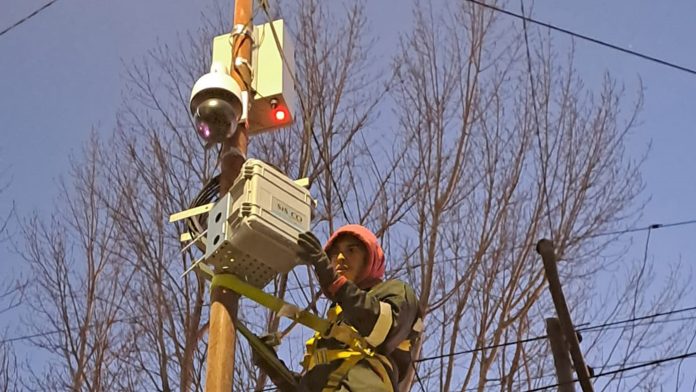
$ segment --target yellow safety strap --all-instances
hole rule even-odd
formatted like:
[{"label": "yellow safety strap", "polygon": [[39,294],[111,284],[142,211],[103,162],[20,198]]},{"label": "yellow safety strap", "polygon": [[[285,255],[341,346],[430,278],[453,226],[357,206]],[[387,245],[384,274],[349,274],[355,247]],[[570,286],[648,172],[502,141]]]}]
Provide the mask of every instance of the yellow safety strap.
[{"label": "yellow safety strap", "polygon": [[[384,383],[393,392],[393,388],[390,377],[386,369],[386,365],[392,368],[387,358],[381,355],[366,358],[362,353],[353,352],[353,354],[349,356],[344,356],[347,354],[343,354],[344,358],[335,358],[338,359],[343,359],[343,363],[329,375],[326,386],[322,390],[322,392],[333,392],[339,388],[341,383],[345,378],[350,370],[359,362],[363,359],[367,360],[372,370],[378,374]],[[326,350],[329,351],[337,351],[336,355],[338,356],[341,350]]]},{"label": "yellow safety strap", "polygon": [[[329,363],[336,360],[344,361],[330,376],[326,386],[322,392],[328,392],[336,390],[351,368],[361,360],[366,359],[387,385],[392,386],[385,366],[391,366],[387,358],[374,352],[374,351],[356,329],[350,326],[336,322],[338,317],[342,310],[338,305],[329,310],[328,320],[319,317],[310,312],[299,309],[296,305],[291,304],[243,281],[234,275],[230,274],[213,274],[211,283],[211,287],[219,286],[233,291],[281,315],[289,318],[316,331],[317,335],[306,342],[307,352],[303,361],[303,367],[307,371],[319,364]],[[347,349],[328,350],[324,349],[316,349],[316,340],[323,337],[333,338],[347,345]]]},{"label": "yellow safety strap", "polygon": [[341,306],[337,304],[329,309],[327,317],[332,326],[328,334],[321,336],[335,339],[358,351],[362,352],[371,357],[373,352],[369,345],[356,329],[351,326],[344,324],[338,322],[338,317],[342,312]]},{"label": "yellow safety strap", "polygon": [[362,355],[358,355],[344,360],[342,364],[333,372],[329,375],[326,386],[322,390],[322,392],[333,392],[338,389],[340,384],[346,376],[349,371],[362,359]]},{"label": "yellow safety strap", "polygon": [[[305,357],[305,363],[307,363],[306,370],[308,371],[318,365],[322,365],[327,364],[336,360],[345,359],[358,356],[362,357],[366,357],[364,353],[342,349],[327,349],[323,348],[321,349],[315,349],[311,355]],[[376,354],[372,357],[368,357],[366,358],[371,361],[376,358],[380,358],[380,363],[383,362],[391,368],[391,364],[387,358],[380,354]]]},{"label": "yellow safety strap", "polygon": [[316,367],[314,366],[328,364],[336,360],[340,360],[358,356],[362,357],[366,356],[362,353],[343,349],[315,349],[311,354],[306,356],[303,362],[303,367],[308,371]]},{"label": "yellow safety strap", "polygon": [[295,305],[286,302],[281,299],[267,293],[262,290],[243,281],[234,275],[230,274],[215,274],[212,279],[211,287],[219,286],[233,291],[275,312],[279,315],[284,316],[323,334],[329,333],[332,329],[331,322],[325,319],[319,317],[310,312],[302,310]]},{"label": "yellow safety strap", "polygon": [[[304,370],[308,371],[318,365],[327,364],[334,361],[341,360],[341,365],[330,374],[327,383],[321,392],[331,392],[336,390],[352,368],[363,359],[367,360],[370,366],[391,389],[391,380],[385,366],[391,367],[389,360],[372,349],[359,334],[355,328],[337,322],[342,309],[338,304],[328,310],[328,319],[333,325],[327,337],[317,333],[305,343],[307,351],[302,363]],[[347,349],[316,349],[316,341],[322,337],[333,338],[347,345]]]}]

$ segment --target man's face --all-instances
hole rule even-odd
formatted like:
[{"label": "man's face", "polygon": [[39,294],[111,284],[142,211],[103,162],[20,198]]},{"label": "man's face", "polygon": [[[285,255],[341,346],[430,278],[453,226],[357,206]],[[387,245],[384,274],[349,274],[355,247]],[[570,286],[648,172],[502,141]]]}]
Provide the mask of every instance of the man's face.
[{"label": "man's face", "polygon": [[360,275],[367,262],[367,251],[365,245],[358,239],[351,235],[343,235],[336,239],[327,253],[337,272],[353,283]]}]

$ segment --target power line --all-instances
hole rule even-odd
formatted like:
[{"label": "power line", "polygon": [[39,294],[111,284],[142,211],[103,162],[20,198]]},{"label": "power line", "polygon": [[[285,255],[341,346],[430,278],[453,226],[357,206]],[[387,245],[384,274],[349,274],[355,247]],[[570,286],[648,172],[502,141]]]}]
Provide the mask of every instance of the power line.
[{"label": "power line", "polygon": [[422,358],[417,359],[415,362],[422,362],[456,356],[460,355],[473,353],[486,350],[515,345],[527,343],[546,339],[547,337],[545,334],[544,336],[540,336],[516,341],[503,343],[476,348],[445,354]]},{"label": "power line", "polygon": [[[537,102],[536,87],[532,67],[532,63],[529,44],[526,19],[523,19],[524,40],[526,51],[527,65],[531,91],[532,104],[536,131],[536,137],[539,150],[540,161],[542,173],[542,184],[543,194],[547,210],[546,215],[549,227],[549,235],[554,238],[552,218],[551,217],[551,209],[547,181],[548,137],[546,141],[546,148],[542,148],[542,144],[539,117],[537,106]],[[525,14],[523,0],[520,0],[521,12]],[[542,155],[545,151],[546,156]]]},{"label": "power line", "polygon": [[425,389],[420,376],[417,369],[416,363],[415,361],[411,361],[411,364],[414,370],[414,375],[415,373],[416,378],[421,390],[421,392],[425,392]]},{"label": "power line", "polygon": [[[580,239],[588,239],[611,236],[619,236],[627,234],[651,230],[655,230],[696,224],[696,219],[690,219],[688,220],[672,222],[662,224],[660,223],[656,223],[645,226],[629,228],[613,231],[585,235]],[[436,264],[457,260],[473,258],[476,254],[469,254],[456,257],[452,257],[435,261]],[[417,263],[419,264],[408,265],[390,270],[393,272],[406,271],[417,268],[422,267],[425,263]],[[515,246],[510,248],[511,251],[520,250],[536,245],[531,243],[530,244]]]},{"label": "power line", "polygon": [[580,332],[591,331],[598,329],[609,327],[617,325],[622,324],[650,319],[665,316],[696,310],[696,305],[691,307],[683,308],[667,312],[662,312],[640,317],[639,317],[612,322],[609,322],[601,325],[585,327],[576,330]]},{"label": "power line", "polygon": [[[414,362],[412,362],[412,364],[416,378],[421,390],[421,392],[425,392],[425,389],[420,376],[419,375],[416,367]],[[270,386],[269,387],[265,387],[265,388],[260,390],[260,392],[266,392],[277,391],[280,389],[276,386]],[[255,388],[251,388],[250,391],[256,390],[255,389]]]},{"label": "power line", "polygon": [[[626,368],[622,367],[629,365],[629,366],[638,365],[643,366],[648,362],[644,361],[636,361],[638,362],[618,363],[606,365],[606,367],[610,368],[614,368],[618,367],[622,369],[618,369],[616,370],[626,371]],[[520,387],[521,385],[526,384],[532,381],[545,380],[554,376],[552,375],[542,376],[532,377],[522,380],[515,382],[516,386]],[[487,389],[508,385],[504,383],[498,383],[496,384],[488,384],[483,387]],[[489,379],[486,379],[486,382],[501,381],[503,380],[499,378],[493,378]],[[479,389],[478,387],[474,387],[465,389],[464,391],[475,391]],[[608,374],[599,374],[594,377],[605,376]],[[549,385],[543,388],[551,388]],[[687,358],[680,358],[682,361]]]},{"label": "power line", "polygon": [[[646,367],[655,366],[668,362],[677,360],[681,360],[696,356],[696,352],[691,352],[680,355],[661,359],[660,359],[643,363],[636,365],[618,369],[613,371],[604,372],[593,376],[590,378],[597,378],[621,373]],[[527,392],[536,392],[558,387],[565,384],[556,383],[558,384],[549,385],[533,389],[528,390]],[[579,380],[576,379],[572,382],[576,382]]]},{"label": "power line", "polygon": [[1,36],[7,33],[11,30],[17,27],[23,23],[27,21],[41,12],[56,2],[58,0],[52,0],[33,12],[0,32],[0,36]]},{"label": "power line", "polygon": [[669,67],[692,74],[696,75],[696,70],[685,67],[651,56],[625,48],[594,38],[563,28],[543,22],[521,15],[515,13],[477,0],[466,0],[472,3],[522,20],[528,22],[532,23],[575,37],[628,54],[647,60]]},{"label": "power line", "polygon": [[[674,322],[689,321],[696,320],[696,316],[685,317],[665,320],[658,320],[647,322],[637,322],[630,325],[631,328],[637,327],[648,326],[652,326],[660,324],[670,323]],[[627,326],[616,325],[612,326],[602,327],[600,332],[605,332],[611,330],[625,329]],[[596,328],[587,332],[592,332],[600,328]],[[583,329],[575,329],[579,332],[583,332]]]},{"label": "power line", "polygon": [[[690,219],[690,220],[671,222],[662,224],[656,223],[645,226],[629,228],[620,230],[587,235],[582,238],[587,239],[609,236],[617,236],[651,230],[656,230],[677,227],[696,224],[696,219]],[[434,261],[434,264],[440,264],[457,260],[474,258],[475,254],[469,254],[460,256],[441,259]],[[396,273],[403,271],[409,271],[421,267],[426,263],[417,263],[419,264],[405,265],[398,268],[390,269],[389,272]],[[529,244],[512,247],[511,246],[510,251],[521,250],[535,245],[533,244]],[[297,287],[290,287],[286,290],[291,291],[300,290],[308,288],[310,287],[306,285],[301,285]]]},{"label": "power line", "polygon": [[[576,329],[577,332],[593,332],[599,330],[600,332],[621,324],[633,323],[633,326],[644,326],[653,324],[637,324],[636,322],[692,311],[696,311],[696,305],[665,312],[659,312],[643,316],[605,323]],[[416,368],[416,363],[423,362],[466,354],[487,350],[532,342],[547,339],[547,335],[515,341],[497,344],[445,354],[428,357],[420,358],[412,362],[417,380],[422,390],[425,390]],[[652,364],[664,362],[672,360],[684,359],[693,355],[684,356],[671,357],[665,360],[660,360],[643,363],[639,363],[638,365],[609,372],[601,373],[591,378],[615,374],[624,371],[632,370]],[[685,321],[691,320],[695,317],[686,317],[686,318],[658,321],[661,323]],[[534,391],[547,389],[560,386],[557,384],[533,390]],[[274,389],[264,389],[264,391],[269,390],[276,390]]]},{"label": "power line", "polygon": [[[328,172],[331,181],[339,201],[344,218],[349,223],[350,220],[348,216],[342,196],[334,177],[328,157],[325,157],[317,137],[314,132],[313,124],[309,124],[309,129],[313,140],[319,152],[319,156],[324,162],[325,167]],[[268,7],[267,1],[261,1],[261,7],[267,17],[276,46],[280,54],[282,62],[293,82],[295,89],[299,91],[299,84],[292,69],[290,67],[285,56],[271,16]],[[305,109],[303,100],[300,97],[299,101],[303,111],[307,111]]]},{"label": "power line", "polygon": [[[683,226],[696,224],[696,219],[664,223],[655,223],[645,226],[629,228],[615,231],[599,233],[585,236],[583,238],[587,239],[608,236],[619,236],[627,234],[651,230],[656,230]],[[389,269],[389,272],[394,276],[400,272],[413,270],[421,267],[426,263],[417,263],[419,264],[405,265],[398,268]],[[435,260],[433,264],[439,264],[464,259],[470,259],[476,256],[474,254],[473,254],[459,256]],[[308,285],[303,285],[299,282],[298,286],[292,287],[288,287],[286,291],[290,292],[300,290],[304,290],[311,287]],[[529,244],[512,247],[510,249],[511,251],[520,250],[533,246],[533,244]],[[488,251],[483,254],[489,253]]]},{"label": "power line", "polygon": [[0,340],[0,344],[11,343],[13,342],[26,340],[41,337],[43,337],[63,332],[62,330],[53,330],[55,331],[50,331],[28,335],[19,336]]},{"label": "power line", "polygon": [[[681,313],[696,310],[696,306],[678,309],[672,311],[656,313],[644,316],[638,317],[586,327],[576,329],[577,332],[589,332],[603,329],[620,324],[626,324],[649,319]],[[547,339],[547,335],[519,340],[471,349],[445,354],[422,358],[421,358],[414,362],[421,362],[445,358],[487,350],[532,342]],[[686,321],[692,318],[682,318],[684,319],[668,320],[664,320],[664,322]]]},{"label": "power line", "polygon": [[594,238],[604,236],[622,235],[624,234],[652,230],[674,227],[687,225],[691,225],[696,224],[696,219],[690,219],[690,220],[674,222],[663,224],[657,223],[642,227],[632,228],[628,228],[623,230],[601,233],[596,234],[592,235],[589,235],[585,238]]},{"label": "power line", "polygon": [[[46,331],[33,334],[13,337],[0,340],[0,344],[11,343],[13,342],[27,340],[35,338],[48,336],[53,334],[66,333],[65,329],[58,329],[54,330]],[[132,317],[126,318],[113,320],[114,323],[129,323],[138,321],[138,317]],[[98,324],[94,323],[87,326],[88,329],[95,328]],[[80,327],[70,327],[67,331],[77,330]]]}]

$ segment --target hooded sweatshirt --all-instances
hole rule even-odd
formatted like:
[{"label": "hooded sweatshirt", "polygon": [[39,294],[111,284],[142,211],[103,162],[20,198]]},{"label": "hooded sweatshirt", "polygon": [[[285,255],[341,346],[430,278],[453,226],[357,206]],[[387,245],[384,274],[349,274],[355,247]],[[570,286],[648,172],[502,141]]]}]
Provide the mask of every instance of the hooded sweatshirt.
[{"label": "hooded sweatshirt", "polygon": [[375,235],[369,230],[363,226],[354,224],[350,224],[342,227],[334,232],[324,246],[324,250],[328,252],[338,238],[344,235],[348,234],[353,236],[360,240],[365,246],[367,251],[367,262],[365,267],[354,283],[360,288],[364,290],[371,288],[382,281],[385,273],[385,260],[384,253]]}]

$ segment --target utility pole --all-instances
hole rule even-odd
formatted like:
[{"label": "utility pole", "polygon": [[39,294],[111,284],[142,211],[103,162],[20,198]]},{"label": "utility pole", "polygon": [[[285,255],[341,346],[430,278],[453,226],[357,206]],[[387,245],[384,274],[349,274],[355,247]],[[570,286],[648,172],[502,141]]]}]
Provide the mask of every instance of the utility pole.
[{"label": "utility pole", "polygon": [[549,284],[549,289],[556,309],[559,322],[571,355],[578,379],[583,392],[593,392],[593,387],[590,380],[589,371],[585,363],[583,356],[565,298],[560,281],[556,264],[557,258],[553,248],[553,243],[547,239],[541,239],[536,246],[536,250],[541,256],[543,261],[546,277]]},{"label": "utility pole", "polygon": [[557,377],[557,381],[559,385],[558,392],[575,392],[575,387],[572,372],[572,368],[569,353],[568,345],[562,333],[560,321],[556,318],[546,318],[546,329],[554,360]]},{"label": "utility pole", "polygon": [[[235,322],[237,317],[239,296],[230,290],[219,287],[213,287],[211,294],[206,382],[206,392],[229,392],[233,390],[233,381],[235,360],[236,334]],[[251,85],[251,71],[250,67],[252,43],[251,33],[252,23],[252,0],[235,0],[232,54],[232,62],[229,66],[232,76],[244,90]],[[246,124],[239,124],[234,134],[223,142],[220,160],[221,167],[220,186],[220,196],[224,196],[228,192],[246,159],[249,135]]]}]

